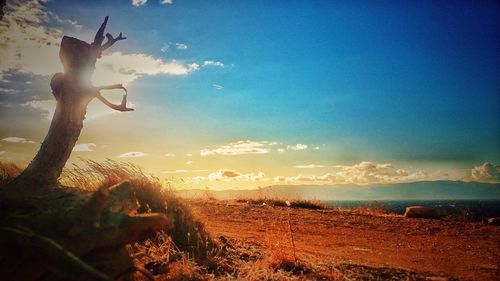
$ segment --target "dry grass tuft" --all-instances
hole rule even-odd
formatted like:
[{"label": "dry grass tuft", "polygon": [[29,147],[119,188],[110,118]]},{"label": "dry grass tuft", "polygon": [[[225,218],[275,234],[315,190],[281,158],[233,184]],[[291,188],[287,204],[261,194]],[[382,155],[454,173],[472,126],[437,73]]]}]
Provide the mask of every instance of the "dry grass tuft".
[{"label": "dry grass tuft", "polygon": [[[179,249],[172,240],[170,236],[163,232],[159,232],[155,238],[146,240],[146,241],[132,245],[129,250],[134,258],[137,265],[146,269],[153,275],[159,277],[155,280],[208,280],[205,269],[190,260],[187,254]],[[137,273],[136,276],[137,280],[147,280],[141,273]]]},{"label": "dry grass tuft", "polygon": [[10,182],[22,172],[22,169],[18,166],[16,164],[3,162],[4,161],[0,161],[0,186],[2,186]]},{"label": "dry grass tuft", "polygon": [[160,278],[159,280],[170,281],[186,280],[193,281],[201,281],[210,280],[211,278],[202,272],[202,268],[193,263],[187,257],[183,257],[181,260],[171,263],[168,268],[168,273]]},{"label": "dry grass tuft", "polygon": [[131,249],[133,255],[143,257],[138,259],[138,263],[153,273],[164,275],[168,272],[168,276],[172,276],[171,270],[176,271],[180,279],[160,279],[164,280],[203,280],[194,278],[199,269],[188,267],[190,258],[195,260],[199,264],[204,265],[207,272],[215,272],[218,268],[215,255],[220,253],[219,247],[212,239],[200,221],[195,218],[190,209],[175,193],[172,189],[163,187],[159,179],[153,176],[145,174],[139,167],[131,163],[123,163],[108,159],[102,163],[89,160],[83,160],[83,165],[74,165],[70,168],[65,170],[61,181],[67,185],[76,186],[86,190],[92,191],[104,186],[110,186],[125,180],[129,181],[135,190],[137,198],[140,204],[139,213],[156,212],[165,213],[174,219],[174,227],[169,234],[159,233],[156,238],[134,245]]},{"label": "dry grass tuft", "polygon": [[174,227],[172,232],[170,233],[177,246],[182,250],[187,252],[190,256],[195,258],[198,262],[204,262],[208,259],[216,254],[219,250],[218,246],[211,238],[201,222],[195,218],[190,208],[179,198],[171,191],[167,191],[164,196],[166,207],[166,213],[170,215],[174,218]]},{"label": "dry grass tuft", "polygon": [[70,168],[65,168],[61,177],[61,183],[70,186],[76,186],[85,190],[94,191],[103,186],[110,186],[118,183],[124,180],[130,181],[135,187],[139,188],[148,187],[152,185],[156,187],[160,188],[161,184],[159,179],[151,175],[145,174],[140,167],[134,164],[126,162],[120,162],[109,159],[107,159],[103,162],[99,162],[91,160],[81,159],[82,164],[72,164]]},{"label": "dry grass tuft", "polygon": [[268,251],[268,255],[263,261],[267,266],[275,272],[280,271],[280,270],[298,276],[307,274],[311,272],[310,265],[306,265],[303,261],[295,260],[293,256],[288,252],[284,251],[282,247],[273,247]]},{"label": "dry grass tuft", "polygon": [[261,197],[263,198],[241,198],[236,200],[236,202],[249,204],[256,205],[267,205],[279,207],[287,207],[299,209],[308,209],[315,210],[328,209],[331,207],[318,200],[291,199],[289,199]]}]

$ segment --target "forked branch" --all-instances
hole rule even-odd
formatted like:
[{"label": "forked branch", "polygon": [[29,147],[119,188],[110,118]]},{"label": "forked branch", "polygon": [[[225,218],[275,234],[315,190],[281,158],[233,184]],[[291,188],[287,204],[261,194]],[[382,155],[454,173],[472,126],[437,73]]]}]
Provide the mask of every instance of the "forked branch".
[{"label": "forked branch", "polygon": [[121,31],[116,39],[109,33],[106,34],[106,38],[108,39],[106,43],[105,44],[101,46],[100,50],[103,51],[107,49],[112,46],[115,42],[126,39],[126,37],[123,37]]},{"label": "forked branch", "polygon": [[127,39],[125,38],[127,37],[123,37],[122,33],[121,33],[115,38],[109,33],[106,34],[107,41],[102,46],[102,44],[104,40],[104,33],[107,23],[109,17],[107,16],[106,16],[104,21],[101,25],[95,36],[94,41],[92,44],[99,52],[101,52],[107,49],[112,46],[112,45],[118,41]]}]

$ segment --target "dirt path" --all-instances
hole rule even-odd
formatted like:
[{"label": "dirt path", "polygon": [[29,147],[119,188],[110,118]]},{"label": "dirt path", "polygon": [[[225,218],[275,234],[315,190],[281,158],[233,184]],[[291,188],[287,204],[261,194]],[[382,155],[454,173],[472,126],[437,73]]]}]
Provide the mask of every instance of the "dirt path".
[{"label": "dirt path", "polygon": [[252,205],[232,202],[201,200],[191,200],[189,203],[211,233],[217,236],[221,235],[261,249],[272,247],[274,243],[281,243],[281,247],[289,247],[291,252],[290,233],[288,229],[288,211],[290,214],[298,258],[325,263],[353,263],[379,267],[392,267],[421,272],[428,272],[438,275],[443,274],[464,279],[491,281],[497,280],[500,275],[500,227],[474,223],[418,219],[408,219],[398,216],[385,216],[365,215],[335,210],[311,210]]}]

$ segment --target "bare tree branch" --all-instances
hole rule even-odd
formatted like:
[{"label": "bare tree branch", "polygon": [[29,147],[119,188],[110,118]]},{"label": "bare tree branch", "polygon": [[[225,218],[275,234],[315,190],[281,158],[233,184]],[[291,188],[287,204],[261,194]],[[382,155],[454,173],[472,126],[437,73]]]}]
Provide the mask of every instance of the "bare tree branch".
[{"label": "bare tree branch", "polygon": [[103,51],[107,49],[112,46],[115,42],[126,39],[126,37],[123,37],[121,31],[116,39],[109,33],[106,34],[106,38],[108,39],[105,44],[101,46],[100,50]]},{"label": "bare tree branch", "polygon": [[[104,21],[101,25],[99,29],[96,33],[93,43],[91,45],[97,50],[98,50],[99,54],[110,47],[115,43],[118,41],[127,39],[123,36],[121,32],[118,36],[118,37],[114,38],[110,33],[107,33],[104,37],[104,33],[107,23],[109,17],[107,16],[106,16]],[[106,36],[107,40],[104,44],[102,44]]]},{"label": "bare tree branch", "polygon": [[[127,91],[125,87],[124,88],[122,84],[112,84],[114,85],[109,85],[105,86],[97,87],[97,93],[96,97],[104,104],[112,109],[123,112],[130,111],[135,111],[133,110],[135,109],[126,107],[127,99]],[[122,89],[125,91],[125,95],[124,95],[120,104],[114,104],[112,103],[101,95],[99,91],[102,90],[110,90],[112,89]]]},{"label": "bare tree branch", "polygon": [[92,45],[100,47],[104,39],[104,31],[107,24],[108,18],[110,17],[106,16],[104,21],[101,26],[97,32],[95,36],[94,41],[92,44]]}]

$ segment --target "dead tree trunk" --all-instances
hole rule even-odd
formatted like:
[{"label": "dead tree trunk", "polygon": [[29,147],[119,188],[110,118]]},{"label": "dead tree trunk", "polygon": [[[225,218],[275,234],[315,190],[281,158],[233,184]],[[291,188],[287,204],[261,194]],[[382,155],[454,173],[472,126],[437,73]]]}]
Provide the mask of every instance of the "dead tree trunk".
[{"label": "dead tree trunk", "polygon": [[[126,107],[126,93],[120,105],[113,104],[100,95],[100,91],[108,89],[124,89],[120,84],[98,87],[91,86],[90,80],[96,61],[104,50],[110,47],[117,41],[125,39],[121,34],[116,38],[109,34],[103,35],[108,18],[107,16],[91,44],[72,37],[63,37],[60,48],[60,58],[64,68],[64,73],[55,74],[51,81],[51,86],[57,105],[50,128],[37,154],[27,168],[9,184],[0,188],[0,276],[9,280],[110,280],[108,276],[115,278],[131,271],[133,266],[125,248],[126,244],[144,239],[158,230],[169,230],[173,224],[171,219],[162,214],[133,215],[138,207],[134,188],[127,181],[110,188],[104,187],[94,193],[85,192],[76,188],[63,187],[58,184],[58,179],[82,130],[87,105],[93,98],[97,98],[114,110],[125,111],[133,110]],[[107,42],[102,44],[106,36]]]},{"label": "dead tree trunk", "polygon": [[116,39],[110,33],[106,34],[107,41],[104,45],[104,31],[108,18],[107,17],[96,34],[94,41],[90,44],[75,38],[64,36],[61,43],[59,55],[64,68],[64,74],[58,73],[53,76],[51,83],[52,92],[57,102],[56,108],[49,131],[37,154],[30,164],[16,180],[16,185],[42,187],[56,184],[64,166],[70,155],[83,127],[87,105],[94,98],[98,98],[111,108],[120,111],[129,111],[133,109],[126,108],[126,94],[120,105],[114,105],[100,95],[100,90],[123,88],[121,84],[97,87],[91,85],[91,77],[95,68],[96,61],[104,50],[110,47],[117,41],[127,39],[120,34]]}]

